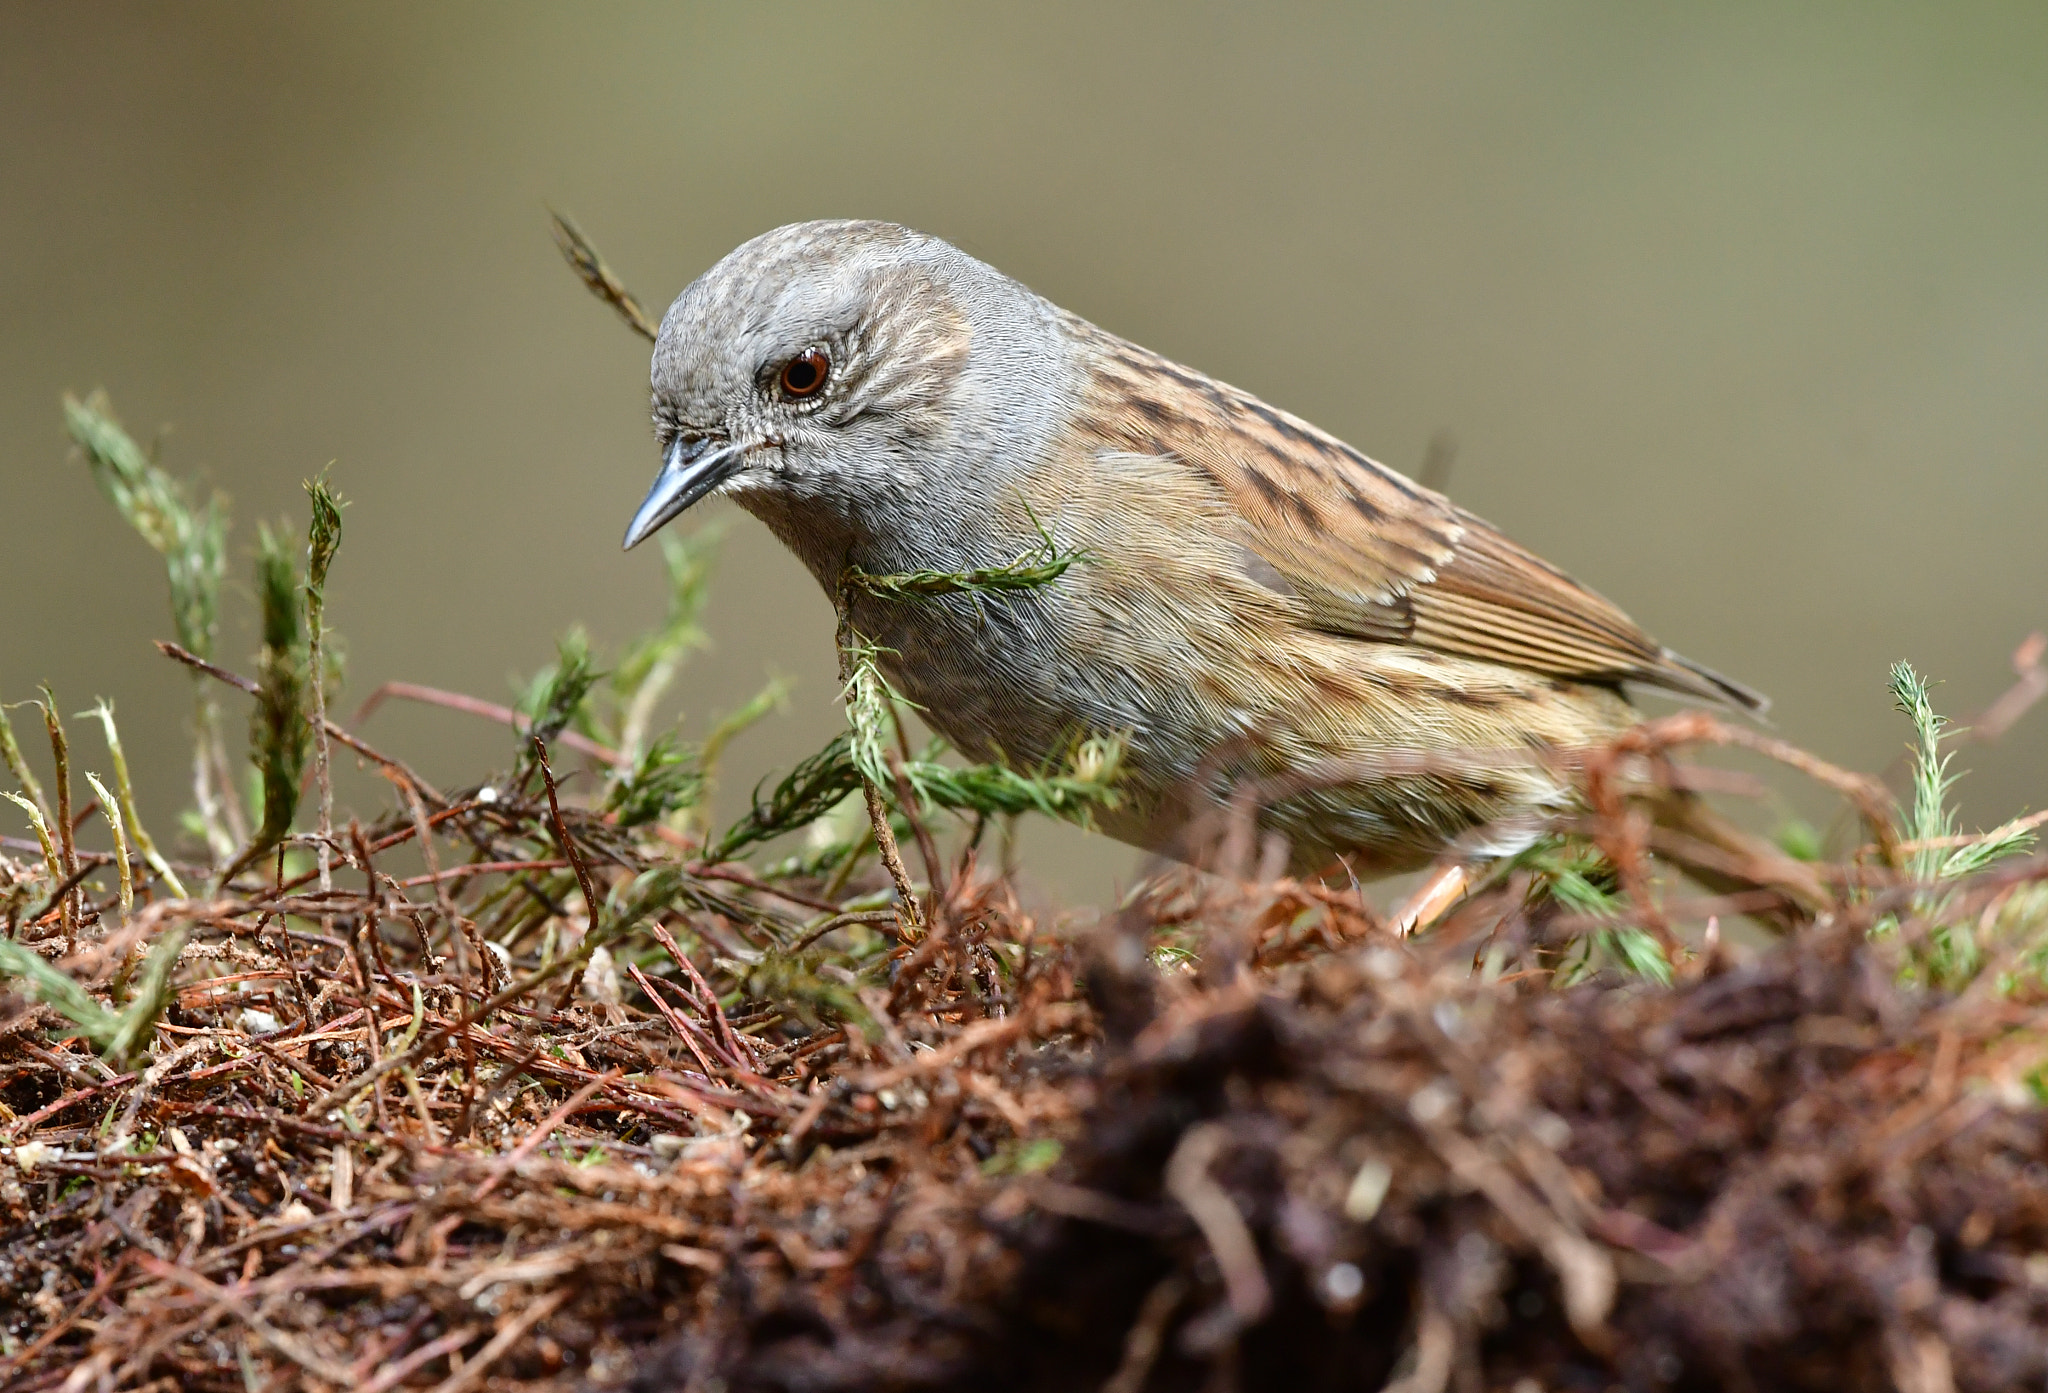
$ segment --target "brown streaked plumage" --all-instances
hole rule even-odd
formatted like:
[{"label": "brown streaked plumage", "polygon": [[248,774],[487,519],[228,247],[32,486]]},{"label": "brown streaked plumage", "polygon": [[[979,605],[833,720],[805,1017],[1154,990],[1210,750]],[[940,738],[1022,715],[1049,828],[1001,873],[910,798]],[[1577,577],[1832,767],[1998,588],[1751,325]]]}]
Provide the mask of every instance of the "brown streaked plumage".
[{"label": "brown streaked plumage", "polygon": [[1071,329],[1103,366],[1090,381],[1084,426],[1113,448],[1179,458],[1208,480],[1245,522],[1247,545],[1296,589],[1317,628],[1361,639],[1401,642],[1577,681],[1634,682],[1760,711],[1762,698],[1662,648],[1613,605],[1436,493],[1379,464],[1307,422],[1075,319]]},{"label": "brown streaked plumage", "polygon": [[[1168,849],[1190,809],[1248,779],[1295,781],[1266,813],[1306,870],[1341,856],[1360,875],[1413,867],[1448,849],[1477,858],[1518,847],[1571,796],[1541,753],[1602,743],[1634,722],[1625,683],[1761,709],[1761,698],[1665,650],[1612,605],[1446,500],[1286,412],[1094,327],[943,242],[884,223],[807,223],[777,230],[741,247],[684,292],[666,314],[653,359],[655,420],[667,464],[627,536],[629,546],[714,488],[765,521],[831,591],[849,561],[871,572],[987,567],[1032,549],[1040,523],[1088,557],[1048,587],[998,597],[854,598],[853,623],[892,653],[891,674],[940,731],[968,754],[1032,767],[1057,758],[1085,733],[1128,732],[1126,801],[1105,830]],[[821,388],[791,393],[781,368],[807,352],[830,365]]]}]

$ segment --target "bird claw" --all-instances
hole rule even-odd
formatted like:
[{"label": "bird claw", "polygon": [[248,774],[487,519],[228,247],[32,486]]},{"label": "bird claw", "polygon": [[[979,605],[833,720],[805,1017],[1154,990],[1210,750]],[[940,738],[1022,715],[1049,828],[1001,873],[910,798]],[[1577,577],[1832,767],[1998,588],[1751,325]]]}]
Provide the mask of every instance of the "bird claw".
[{"label": "bird claw", "polygon": [[1464,896],[1471,886],[1471,877],[1465,866],[1454,864],[1437,867],[1422,884],[1400,905],[1391,918],[1391,926],[1397,937],[1406,938],[1435,924]]}]

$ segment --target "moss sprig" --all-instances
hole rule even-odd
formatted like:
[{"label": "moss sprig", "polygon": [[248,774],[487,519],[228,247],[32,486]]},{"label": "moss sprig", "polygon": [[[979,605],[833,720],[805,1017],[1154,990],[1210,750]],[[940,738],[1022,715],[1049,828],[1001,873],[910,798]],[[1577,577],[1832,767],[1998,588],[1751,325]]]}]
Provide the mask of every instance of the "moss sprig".
[{"label": "moss sprig", "polygon": [[881,599],[901,600],[961,594],[988,595],[1033,590],[1055,582],[1075,564],[1089,559],[1083,549],[1059,547],[1049,526],[1033,515],[1032,524],[1039,534],[1039,544],[1003,564],[957,571],[921,569],[891,573],[871,573],[850,562],[842,572],[841,585]]}]

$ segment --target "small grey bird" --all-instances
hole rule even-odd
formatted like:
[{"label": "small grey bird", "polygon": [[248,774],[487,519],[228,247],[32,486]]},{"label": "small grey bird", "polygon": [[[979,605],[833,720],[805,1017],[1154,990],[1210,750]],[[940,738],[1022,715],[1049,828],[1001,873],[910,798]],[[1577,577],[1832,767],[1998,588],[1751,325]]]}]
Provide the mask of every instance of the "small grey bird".
[{"label": "small grey bird", "polygon": [[764,522],[834,595],[849,564],[873,573],[1000,566],[1040,545],[1041,526],[1086,557],[1050,585],[1010,594],[886,599],[850,590],[853,626],[883,646],[885,670],[942,735],[973,758],[1043,768],[1092,733],[1128,736],[1122,803],[1104,829],[1143,846],[1169,847],[1188,810],[1237,782],[1355,767],[1357,776],[1286,796],[1265,813],[1305,872],[1344,862],[1360,876],[1414,868],[1448,850],[1475,860],[1516,850],[1573,798],[1563,776],[1531,754],[1599,745],[1634,723],[1628,683],[1760,710],[1763,699],[1658,645],[1616,608],[1461,509],[1302,420],[1089,324],[944,241],[886,223],[830,220],[785,226],[740,246],[686,289],[664,315],[652,360],[653,418],[664,466],[624,537],[629,549],[705,496],[720,491]]}]

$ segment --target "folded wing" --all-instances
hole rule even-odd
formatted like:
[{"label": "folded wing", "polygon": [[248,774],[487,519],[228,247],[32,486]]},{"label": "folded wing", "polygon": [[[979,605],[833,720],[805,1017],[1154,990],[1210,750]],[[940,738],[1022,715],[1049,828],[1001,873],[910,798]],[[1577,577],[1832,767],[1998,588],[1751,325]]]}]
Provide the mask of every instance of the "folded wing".
[{"label": "folded wing", "polygon": [[1278,573],[1305,605],[1316,628],[1369,640],[1399,641],[1572,681],[1638,683],[1761,712],[1765,698],[1660,646],[1614,605],[1511,541],[1486,523],[1316,428],[1251,396],[1118,340],[1113,353],[1135,385],[1161,374],[1172,384],[1173,409],[1128,413],[1122,424],[1133,445],[1174,455],[1207,475],[1248,525],[1244,544]]}]

